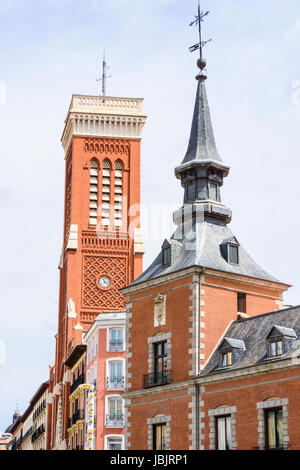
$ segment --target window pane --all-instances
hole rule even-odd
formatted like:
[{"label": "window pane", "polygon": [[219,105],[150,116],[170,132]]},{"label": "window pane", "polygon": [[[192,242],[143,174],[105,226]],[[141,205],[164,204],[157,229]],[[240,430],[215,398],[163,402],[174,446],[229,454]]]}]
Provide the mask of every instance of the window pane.
[{"label": "window pane", "polygon": [[232,444],[231,427],[231,418],[229,415],[226,419],[226,441],[227,449],[230,450],[232,449]]},{"label": "window pane", "polygon": [[277,344],[277,353],[278,355],[282,355],[283,353],[283,345],[282,341],[278,341]]},{"label": "window pane", "polygon": [[162,425],[158,425],[154,427],[154,450],[165,450],[166,448],[166,425],[164,424]]},{"label": "window pane", "polygon": [[275,411],[269,411],[267,414],[267,423],[268,447],[272,448],[276,448],[276,436],[275,417]]},{"label": "window pane", "polygon": [[283,419],[282,410],[277,410],[276,415],[276,425],[277,441],[277,445],[282,446],[283,444]]},{"label": "window pane", "polygon": [[218,450],[226,450],[226,418],[218,418],[217,421],[218,442]]},{"label": "window pane", "polygon": [[108,448],[108,450],[121,450],[122,444],[122,440],[117,438],[115,439],[109,439]]},{"label": "window pane", "polygon": [[271,344],[271,356],[275,356],[277,355],[276,350],[276,343],[274,342],[272,343]]}]

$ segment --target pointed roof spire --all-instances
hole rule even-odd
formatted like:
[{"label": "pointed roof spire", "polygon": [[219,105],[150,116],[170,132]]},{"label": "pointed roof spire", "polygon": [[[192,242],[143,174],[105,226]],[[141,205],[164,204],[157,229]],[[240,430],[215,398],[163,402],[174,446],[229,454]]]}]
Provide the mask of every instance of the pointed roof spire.
[{"label": "pointed roof spire", "polygon": [[214,135],[206,92],[205,81],[206,77],[201,71],[197,78],[199,81],[197,89],[196,99],[190,137],[188,148],[182,163],[183,164],[190,162],[202,160],[218,162],[222,163],[222,160],[217,150]]},{"label": "pointed roof spire", "polygon": [[206,92],[205,81],[207,78],[207,74],[205,69],[206,65],[206,61],[203,57],[203,47],[212,40],[206,41],[202,41],[202,24],[204,17],[210,13],[201,11],[200,2],[199,0],[198,7],[198,14],[190,25],[190,26],[197,25],[199,26],[199,43],[194,45],[190,49],[191,52],[199,50],[200,56],[197,62],[197,65],[200,70],[196,77],[198,83],[195,106],[190,137],[188,148],[181,166],[194,161],[212,161],[222,164],[222,160],[217,150],[214,135],[211,119],[207,96]]}]

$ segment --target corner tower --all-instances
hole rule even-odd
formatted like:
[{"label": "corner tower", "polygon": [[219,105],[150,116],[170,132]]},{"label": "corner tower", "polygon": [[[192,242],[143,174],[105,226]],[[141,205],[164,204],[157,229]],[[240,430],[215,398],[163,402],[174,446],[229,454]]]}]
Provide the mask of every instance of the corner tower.
[{"label": "corner tower", "polygon": [[139,230],[140,180],[140,154],[142,130],[146,121],[146,116],[143,111],[143,98],[120,98],[114,97],[73,95],[68,112],[62,137],[62,143],[65,153],[66,170],[65,175],[65,201],[63,247],[59,266],[60,272],[60,291],[58,329],[56,340],[56,352],[52,417],[51,448],[65,448],[65,440],[67,436],[68,398],[70,379],[65,363],[70,351],[82,341],[82,332],[87,331],[98,315],[105,311],[121,311],[125,309],[125,299],[118,289],[131,282],[141,274],[144,249]]}]

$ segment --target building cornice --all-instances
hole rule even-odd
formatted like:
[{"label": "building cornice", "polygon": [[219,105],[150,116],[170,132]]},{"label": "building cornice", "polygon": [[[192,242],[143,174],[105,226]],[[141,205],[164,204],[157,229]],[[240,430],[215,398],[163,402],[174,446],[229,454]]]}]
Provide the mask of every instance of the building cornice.
[{"label": "building cornice", "polygon": [[147,118],[143,111],[143,99],[139,98],[121,98],[78,95],[73,95],[65,123],[62,139],[62,144],[66,153],[67,153],[74,136],[87,137],[119,138],[126,139],[141,139],[141,134]]}]

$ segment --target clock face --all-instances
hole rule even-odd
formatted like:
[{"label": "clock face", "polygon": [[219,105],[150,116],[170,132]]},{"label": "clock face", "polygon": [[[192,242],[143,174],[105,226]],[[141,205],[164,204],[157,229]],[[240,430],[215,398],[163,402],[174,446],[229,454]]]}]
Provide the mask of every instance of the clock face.
[{"label": "clock face", "polygon": [[109,287],[111,283],[110,279],[106,276],[102,276],[99,281],[100,286],[103,288],[107,288]]}]

